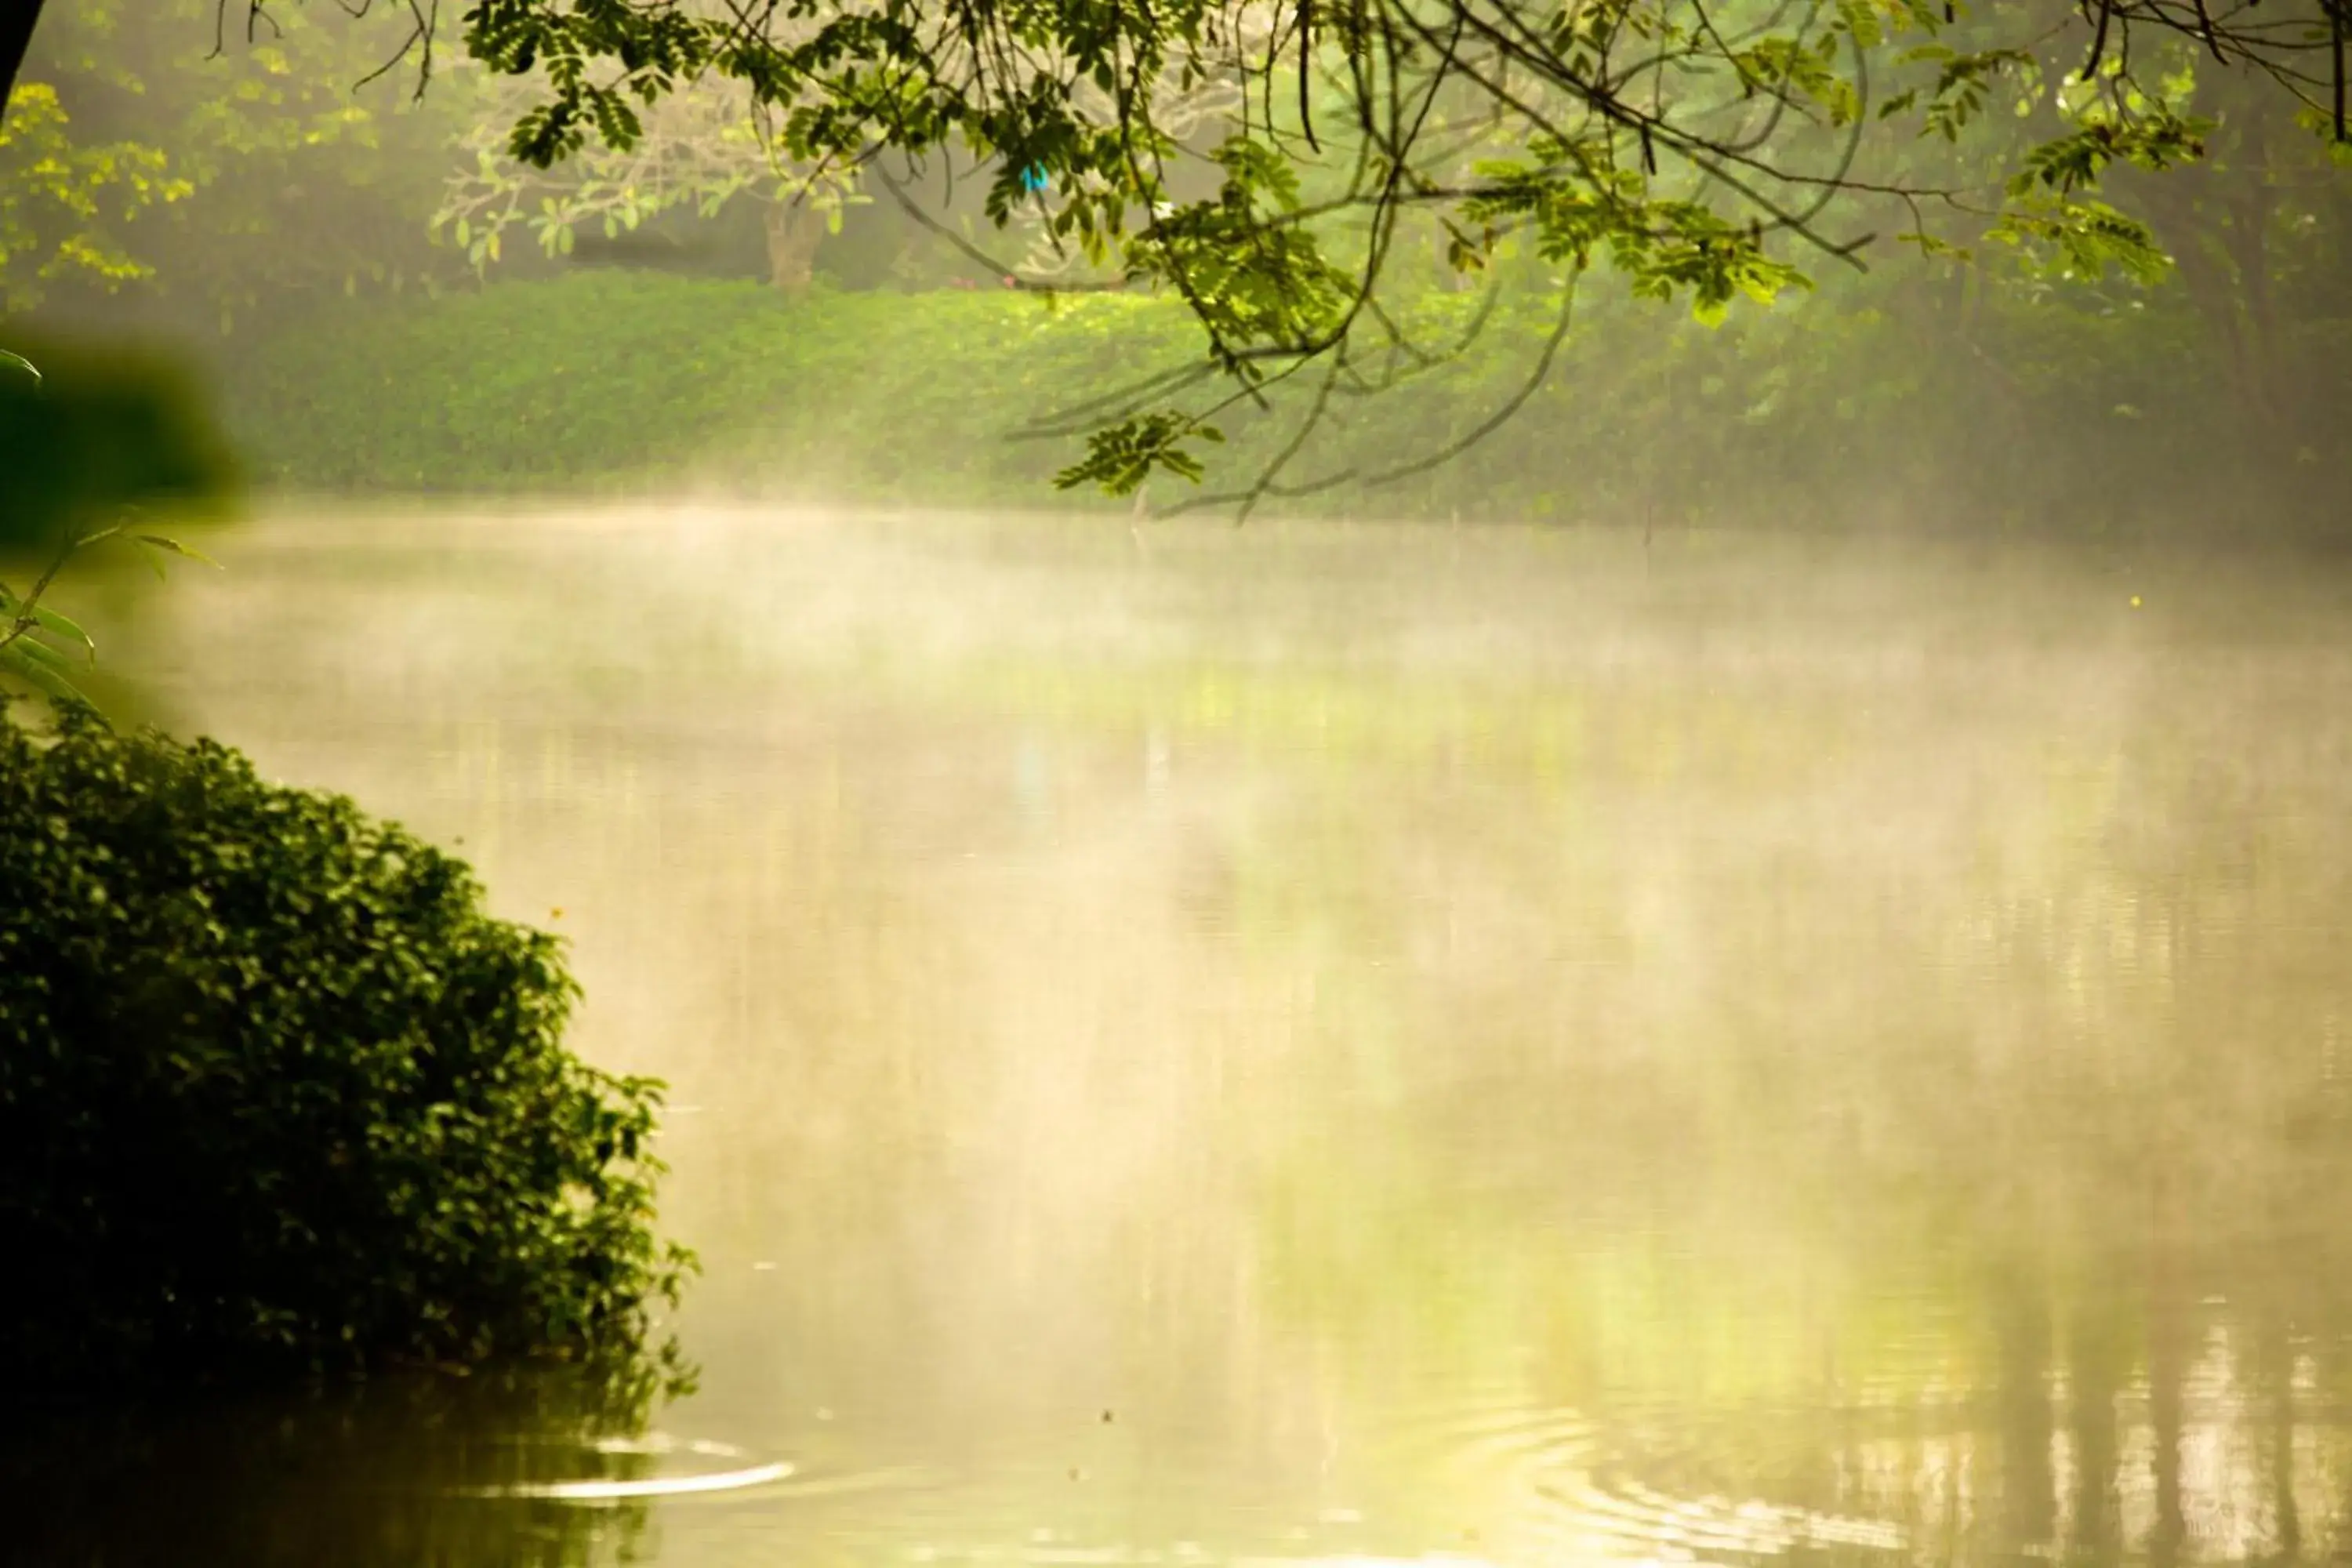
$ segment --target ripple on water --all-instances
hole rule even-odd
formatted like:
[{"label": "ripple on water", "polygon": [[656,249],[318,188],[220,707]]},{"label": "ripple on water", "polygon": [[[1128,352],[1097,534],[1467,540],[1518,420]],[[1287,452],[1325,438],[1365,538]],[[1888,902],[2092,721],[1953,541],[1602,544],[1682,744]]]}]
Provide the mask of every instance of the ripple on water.
[{"label": "ripple on water", "polygon": [[1436,1448],[1450,1469],[1493,1500],[1496,1517],[1490,1549],[1499,1560],[1604,1561],[1618,1568],[1661,1561],[1688,1566],[1712,1559],[1750,1559],[1833,1548],[1894,1552],[1906,1550],[1906,1536],[1900,1525],[1879,1520],[1831,1514],[1765,1500],[1680,1495],[1636,1478],[1637,1453],[1602,1421],[1574,1411],[1489,1395],[1443,1411],[1423,1413],[1407,1442],[1415,1448]]},{"label": "ripple on water", "polygon": [[677,1439],[660,1433],[638,1437],[594,1439],[578,1445],[583,1468],[618,1459],[636,1459],[663,1464],[660,1473],[541,1478],[448,1489],[454,1496],[596,1504],[747,1490],[784,1481],[795,1473],[795,1466],[782,1460],[726,1464],[752,1458],[748,1451],[735,1445],[706,1439]]}]

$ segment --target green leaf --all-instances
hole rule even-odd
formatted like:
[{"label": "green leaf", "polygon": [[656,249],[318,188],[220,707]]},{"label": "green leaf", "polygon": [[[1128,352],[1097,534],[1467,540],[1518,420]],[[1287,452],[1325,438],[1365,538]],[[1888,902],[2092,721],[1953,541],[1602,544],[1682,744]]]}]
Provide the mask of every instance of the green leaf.
[{"label": "green leaf", "polygon": [[0,671],[19,679],[58,701],[87,702],[87,699],[64,674],[65,664],[59,655],[26,637],[0,647]]},{"label": "green leaf", "polygon": [[80,645],[84,649],[94,653],[94,642],[81,626],[61,614],[37,605],[30,608],[30,616],[36,625],[49,634]]},{"label": "green leaf", "polygon": [[44,378],[38,369],[28,360],[11,352],[0,350],[0,365],[11,366],[21,370],[32,377],[37,385],[41,384]]},{"label": "green leaf", "polygon": [[1197,484],[1205,471],[1199,459],[1182,447],[1182,443],[1195,437],[1217,443],[1224,439],[1222,430],[1182,416],[1162,412],[1143,416],[1093,432],[1088,438],[1088,454],[1082,461],[1055,474],[1055,487],[1066,490],[1091,483],[1110,496],[1132,494],[1157,468]]},{"label": "green leaf", "polygon": [[219,568],[219,563],[198,550],[171,537],[154,534],[141,533],[131,536],[136,542]]},{"label": "green leaf", "polygon": [[8,645],[10,651],[19,651],[27,661],[63,673],[72,666],[64,654],[32,636],[22,636]]}]

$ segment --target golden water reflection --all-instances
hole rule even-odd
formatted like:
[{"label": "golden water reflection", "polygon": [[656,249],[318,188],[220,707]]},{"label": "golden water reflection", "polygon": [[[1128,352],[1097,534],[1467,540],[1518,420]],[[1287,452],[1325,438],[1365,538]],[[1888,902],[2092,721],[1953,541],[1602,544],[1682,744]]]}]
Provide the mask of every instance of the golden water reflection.
[{"label": "golden water reflection", "polygon": [[[285,517],[225,548],[226,574],[172,591],[174,624],[121,654],[170,670],[184,710],[289,777],[346,789],[477,858],[504,910],[568,932],[590,994],[582,1048],[673,1081],[668,1219],[709,1266],[681,1325],[705,1380],[661,1427],[795,1473],[740,1495],[652,1499],[625,1536],[572,1529],[551,1561],[1391,1563],[2268,1561],[2352,1552],[2346,1175],[2352,1149],[2348,580],[2329,569],[1697,541],[1326,529],[1115,531],[1024,521],[839,519],[647,510],[578,516]],[[507,1561],[430,1525],[443,1562]]]}]

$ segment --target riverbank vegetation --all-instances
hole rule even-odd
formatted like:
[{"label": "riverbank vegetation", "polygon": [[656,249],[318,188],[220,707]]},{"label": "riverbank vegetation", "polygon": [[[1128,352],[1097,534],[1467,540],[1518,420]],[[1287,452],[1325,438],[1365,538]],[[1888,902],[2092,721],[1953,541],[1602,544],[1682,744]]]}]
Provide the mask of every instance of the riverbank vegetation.
[{"label": "riverbank vegetation", "polygon": [[[779,168],[861,171],[902,195],[895,176],[968,169],[984,216],[1006,283],[1033,290],[1141,289],[1181,303],[1197,333],[1193,361],[1102,394],[1069,420],[1086,450],[1055,482],[1127,494],[1160,471],[1197,481],[1232,419],[1272,415],[1276,389],[1292,394],[1276,445],[1231,495],[1236,510],[1439,467],[1474,448],[1488,428],[1388,454],[1378,472],[1317,461],[1316,441],[1356,398],[1411,398],[1425,372],[1477,350],[1483,317],[1418,319],[1427,295],[1450,289],[1550,315],[1552,329],[1514,344],[1525,396],[1549,379],[1590,279],[1715,322],[1895,255],[2014,268],[2045,285],[2180,277],[2215,321],[2228,356],[2218,426],[2302,427],[2303,405],[2276,374],[2275,266],[2294,237],[2342,216],[2337,161],[2350,147],[2345,14],[2329,0],[2221,16],[2132,0],[2052,7],[1871,0],[1811,8],[1667,0],[1526,5],[1516,0],[1361,0],[1295,8],[1220,0],[1145,8],[1081,3],[1044,16],[988,4],[908,21],[855,4],[741,13],[629,0],[583,12],[555,0],[509,0],[468,12],[466,49],[481,69],[530,89],[504,152],[526,169],[651,146],[653,121],[679,99],[726,89],[746,96]],[[540,228],[561,254],[575,233],[556,202]]]}]

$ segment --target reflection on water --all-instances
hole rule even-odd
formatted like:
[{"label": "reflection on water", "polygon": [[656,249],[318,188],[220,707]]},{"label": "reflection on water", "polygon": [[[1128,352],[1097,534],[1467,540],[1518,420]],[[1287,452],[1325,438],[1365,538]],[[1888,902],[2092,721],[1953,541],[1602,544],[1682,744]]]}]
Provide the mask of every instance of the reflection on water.
[{"label": "reflection on water", "polygon": [[1651,1563],[2320,1560],[2352,1551],[2352,1106],[2351,579],[2325,568],[1691,543],[1454,531],[1164,530],[1150,546],[1065,524],[644,513],[582,517],[284,520],[223,548],[230,573],[172,589],[174,623],[116,657],[171,671],[185,710],[287,777],[345,788],[477,858],[506,910],[568,932],[590,994],[579,1043],[601,1061],[671,1079],[669,1222],[707,1260],[681,1325],[703,1387],[620,1444],[566,1409],[434,1396],[119,1418],[105,1434],[35,1432],[54,1562],[1280,1563]]},{"label": "reflection on water", "polygon": [[621,1436],[642,1420],[643,1400],[571,1369],[540,1369],[526,1376],[492,1373],[475,1378],[409,1377],[301,1400],[204,1401],[35,1415],[14,1424],[0,1474],[10,1506],[10,1532],[0,1554],[24,1563],[335,1563],[368,1567],[447,1563],[570,1565],[631,1554],[644,1542],[648,1520],[641,1503],[591,1509],[541,1500],[546,1488],[589,1475],[614,1484],[659,1480],[672,1468],[667,1456]]}]

